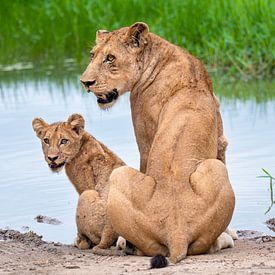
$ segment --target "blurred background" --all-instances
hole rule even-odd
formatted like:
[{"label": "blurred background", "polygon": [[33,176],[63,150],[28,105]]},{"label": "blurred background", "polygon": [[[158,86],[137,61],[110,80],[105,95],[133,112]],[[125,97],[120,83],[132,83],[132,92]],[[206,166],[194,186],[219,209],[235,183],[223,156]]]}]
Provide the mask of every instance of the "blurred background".
[{"label": "blurred background", "polygon": [[[60,0],[56,1],[36,0],[1,1],[1,42],[0,46],[2,66],[18,63],[16,68],[50,69],[54,66],[66,69],[72,70],[73,65],[83,65],[87,60],[87,53],[93,44],[96,29],[105,29],[110,30],[129,25],[137,21],[144,21],[149,25],[151,31],[178,45],[185,47],[193,54],[197,56],[206,63],[210,72],[218,71],[229,76],[233,75],[239,78],[264,78],[271,77],[274,67],[274,32],[274,1],[270,0],[182,0],[166,1],[134,0],[130,1],[116,0],[111,1],[97,0]],[[18,62],[23,62],[20,67]]]},{"label": "blurred background", "polygon": [[[274,208],[265,214],[271,203],[269,179],[256,178],[263,174],[261,168],[265,168],[275,176],[275,127],[275,89],[274,80],[275,66],[275,47],[274,42],[275,2],[271,0],[181,0],[168,1],[134,0],[117,0],[109,1],[89,0],[15,1],[1,1],[0,8],[1,25],[0,30],[0,209],[0,228],[11,228],[21,230],[33,230],[43,235],[45,239],[68,243],[72,242],[76,231],[74,218],[77,199],[77,194],[64,173],[54,174],[50,172],[43,158],[41,146],[32,130],[31,123],[33,118],[39,116],[49,122],[64,120],[71,114],[77,112],[83,114],[86,119],[86,129],[98,139],[103,142],[119,155],[129,165],[138,169],[139,156],[132,127],[128,94],[121,98],[116,106],[108,111],[100,111],[93,95],[84,92],[79,81],[80,76],[89,62],[89,52],[94,43],[96,29],[111,30],[132,24],[137,21],[147,22],[150,30],[173,43],[183,47],[203,61],[213,80],[214,90],[220,101],[225,133],[229,141],[227,156],[227,164],[230,178],[236,194],[236,209],[230,226],[239,229],[251,229],[271,233],[264,223],[267,219],[275,216]],[[33,218],[39,214],[61,219],[62,225],[38,224]]]}]

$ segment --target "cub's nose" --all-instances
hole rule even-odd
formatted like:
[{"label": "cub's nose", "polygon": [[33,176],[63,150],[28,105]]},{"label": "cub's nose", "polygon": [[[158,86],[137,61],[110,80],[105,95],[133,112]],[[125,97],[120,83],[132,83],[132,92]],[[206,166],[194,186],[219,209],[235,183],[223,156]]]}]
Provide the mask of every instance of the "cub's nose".
[{"label": "cub's nose", "polygon": [[82,84],[87,88],[88,88],[95,85],[96,84],[96,80],[89,81],[85,81],[81,80]]},{"label": "cub's nose", "polygon": [[48,159],[52,162],[53,162],[58,159],[58,156],[48,156]]}]

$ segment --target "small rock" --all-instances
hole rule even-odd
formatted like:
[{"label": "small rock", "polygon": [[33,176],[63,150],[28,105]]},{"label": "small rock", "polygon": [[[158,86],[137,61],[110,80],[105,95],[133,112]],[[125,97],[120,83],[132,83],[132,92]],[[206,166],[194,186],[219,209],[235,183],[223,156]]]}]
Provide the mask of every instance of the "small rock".
[{"label": "small rock", "polygon": [[34,219],[38,222],[41,223],[45,223],[49,224],[56,225],[62,224],[62,222],[55,218],[53,218],[41,215],[37,215]]},{"label": "small rock", "polygon": [[268,228],[274,232],[275,232],[275,218],[272,218],[270,219],[265,222]]},{"label": "small rock", "polygon": [[76,265],[71,265],[73,266],[64,266],[65,268],[70,269],[79,269],[80,267]]}]

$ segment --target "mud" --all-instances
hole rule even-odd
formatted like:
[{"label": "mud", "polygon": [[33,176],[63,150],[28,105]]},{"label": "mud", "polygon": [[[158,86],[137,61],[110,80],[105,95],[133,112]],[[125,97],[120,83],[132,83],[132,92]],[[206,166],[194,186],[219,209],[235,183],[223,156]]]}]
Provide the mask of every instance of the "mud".
[{"label": "mud", "polygon": [[43,241],[42,237],[33,232],[22,233],[12,230],[0,230],[0,274],[9,274],[129,274],[192,274],[274,274],[275,266],[275,238],[270,236],[266,236],[258,232],[252,231],[238,231],[240,239],[235,242],[235,247],[231,249],[225,249],[216,254],[192,256],[188,257],[180,263],[175,265],[171,264],[165,268],[157,270],[149,270],[149,257],[126,256],[122,257],[116,257],[100,256],[92,254],[90,250],[82,251],[70,245],[65,245],[60,243],[48,242]]}]

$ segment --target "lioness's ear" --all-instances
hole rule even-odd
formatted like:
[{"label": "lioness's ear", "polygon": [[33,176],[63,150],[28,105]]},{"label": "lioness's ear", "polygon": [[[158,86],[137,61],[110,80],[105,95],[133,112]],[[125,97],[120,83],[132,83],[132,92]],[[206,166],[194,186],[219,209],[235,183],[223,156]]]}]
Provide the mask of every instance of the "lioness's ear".
[{"label": "lioness's ear", "polygon": [[83,117],[79,114],[73,114],[69,117],[67,122],[71,125],[73,130],[78,134],[79,134],[81,130],[83,130],[85,125],[85,121]]},{"label": "lioness's ear", "polygon": [[106,40],[106,39],[107,36],[110,32],[106,30],[98,30],[96,33],[96,43],[99,44],[105,40]]},{"label": "lioness's ear", "polygon": [[147,43],[146,40],[146,36],[149,31],[149,27],[145,23],[141,22],[137,22],[131,26],[130,27],[127,34],[127,43],[130,45],[134,47],[139,47],[142,45]]},{"label": "lioness's ear", "polygon": [[45,132],[45,129],[48,125],[43,119],[39,118],[35,118],[34,120],[33,118],[32,125],[34,130],[39,138],[42,138]]}]

